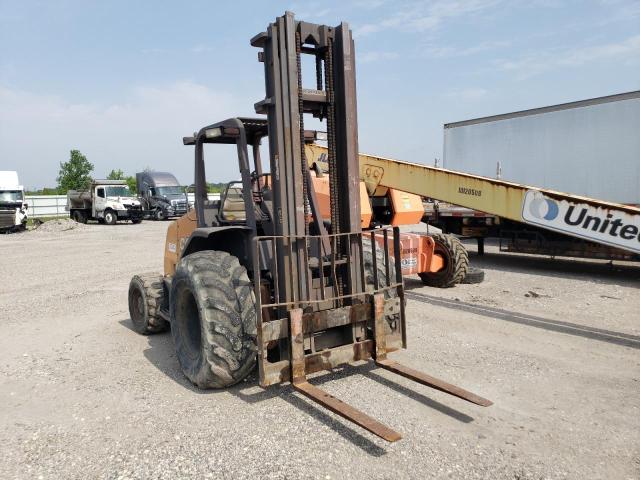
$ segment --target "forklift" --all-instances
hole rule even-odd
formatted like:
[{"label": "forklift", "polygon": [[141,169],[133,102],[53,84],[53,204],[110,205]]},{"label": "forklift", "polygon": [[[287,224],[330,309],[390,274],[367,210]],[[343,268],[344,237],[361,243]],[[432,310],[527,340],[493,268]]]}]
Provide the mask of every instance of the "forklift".
[{"label": "forklift", "polygon": [[[260,387],[289,382],[296,391],[389,442],[400,440],[401,434],[310,383],[306,376],[357,361],[373,361],[379,367],[481,406],[491,406],[491,401],[391,360],[389,353],[407,346],[405,305],[400,256],[392,253],[401,251],[399,227],[383,226],[363,232],[358,156],[354,42],[347,23],[332,27],[297,21],[289,11],[251,40],[251,45],[260,49],[258,59],[264,63],[266,98],[254,105],[257,114],[266,114],[266,118],[231,118],[205,127],[182,142],[195,147],[195,208],[169,226],[165,246],[164,275],[134,275],[129,288],[129,309],[135,330],[145,335],[170,328],[180,365],[186,377],[199,388],[224,388],[244,380],[257,365]],[[205,144],[236,144],[241,182],[229,184],[219,201],[208,200],[204,153]],[[304,129],[305,114],[326,122],[328,178],[328,219],[323,216],[304,146],[315,133]],[[316,88],[302,88],[301,55],[310,55],[315,62]],[[259,144],[268,137],[270,172],[263,172]]]}]

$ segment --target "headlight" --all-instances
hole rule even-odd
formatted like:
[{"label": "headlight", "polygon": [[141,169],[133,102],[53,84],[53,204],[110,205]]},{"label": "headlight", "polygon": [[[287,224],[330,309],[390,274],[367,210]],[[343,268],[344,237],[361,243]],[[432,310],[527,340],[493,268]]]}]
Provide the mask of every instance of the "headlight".
[{"label": "headlight", "polygon": [[205,130],[205,137],[209,139],[217,138],[218,137],[222,136],[222,130],[219,126],[218,128],[213,128]]}]

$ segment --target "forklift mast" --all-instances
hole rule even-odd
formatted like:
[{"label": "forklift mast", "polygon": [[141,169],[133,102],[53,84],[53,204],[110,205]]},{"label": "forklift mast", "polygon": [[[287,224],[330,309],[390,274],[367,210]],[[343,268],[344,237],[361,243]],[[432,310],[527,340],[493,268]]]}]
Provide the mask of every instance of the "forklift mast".
[{"label": "forklift mast", "polygon": [[[266,98],[255,105],[256,113],[267,114],[269,129],[269,148],[274,197],[273,211],[276,235],[291,237],[291,260],[283,255],[280,267],[290,264],[292,269],[289,275],[279,277],[280,303],[292,298],[308,298],[306,275],[308,271],[305,258],[303,237],[309,234],[310,217],[314,218],[317,230],[324,234],[322,222],[317,213],[308,167],[305,157],[304,113],[326,121],[330,190],[331,230],[333,234],[350,233],[361,234],[361,225],[359,195],[359,177],[354,45],[350,29],[345,22],[335,28],[295,20],[293,13],[288,12],[268,27],[267,31],[257,35],[251,40],[251,44],[262,49],[258,58],[264,63]],[[352,260],[350,267],[338,271],[339,281],[347,294],[362,291],[363,285],[358,270],[361,261],[358,238],[354,235],[337,239],[338,256],[349,255]],[[315,63],[316,84],[313,89],[302,88],[301,55],[311,55]]]},{"label": "forklift mast", "polygon": [[[251,45],[261,49],[257,58],[264,63],[266,97],[254,105],[257,114],[267,114],[270,166],[270,191],[258,191],[258,204],[268,197],[272,203],[267,219],[261,222],[252,241],[252,270],[256,301],[258,366],[261,387],[289,380],[295,389],[327,408],[389,441],[399,440],[400,434],[308,383],[306,375],[354,361],[374,359],[379,367],[485,407],[491,402],[472,393],[387,359],[387,353],[406,347],[406,328],[400,255],[391,256],[390,251],[400,252],[400,236],[398,226],[362,233],[361,220],[354,43],[347,23],[332,27],[296,21],[292,13],[288,12],[251,40]],[[323,221],[305,153],[304,114],[326,121],[330,216],[328,227]],[[316,88],[302,88],[301,55],[311,55],[315,65]],[[376,235],[384,237],[381,246],[376,240]]]}]

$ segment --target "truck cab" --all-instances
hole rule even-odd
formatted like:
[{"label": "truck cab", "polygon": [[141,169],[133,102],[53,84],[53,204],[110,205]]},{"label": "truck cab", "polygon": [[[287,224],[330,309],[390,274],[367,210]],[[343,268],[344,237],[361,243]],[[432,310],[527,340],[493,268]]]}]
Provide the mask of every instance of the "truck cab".
[{"label": "truck cab", "polygon": [[187,213],[189,206],[188,200],[184,187],[180,185],[175,176],[168,172],[145,171],[136,174],[137,192],[146,215],[156,220],[163,220],[172,217],[178,217]]},{"label": "truck cab", "polygon": [[28,207],[25,201],[24,192],[24,188],[19,182],[17,172],[13,171],[0,171],[0,231],[14,231],[26,228]]},{"label": "truck cab", "polygon": [[80,223],[85,223],[89,220],[96,220],[100,223],[105,223],[111,225],[115,224],[118,220],[130,220],[134,223],[141,223],[143,214],[140,201],[133,195],[124,181],[114,180],[94,180],[89,188],[84,190],[70,190],[67,195],[68,203],[67,207],[70,213],[70,217]]}]

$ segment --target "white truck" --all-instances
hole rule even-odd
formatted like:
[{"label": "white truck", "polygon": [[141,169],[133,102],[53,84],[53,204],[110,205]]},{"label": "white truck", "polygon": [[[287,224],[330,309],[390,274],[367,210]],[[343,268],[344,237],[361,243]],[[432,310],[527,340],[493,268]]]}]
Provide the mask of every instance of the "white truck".
[{"label": "white truck", "polygon": [[14,231],[26,229],[28,207],[25,201],[24,192],[24,187],[19,184],[18,175],[16,171],[0,171],[0,231]]},{"label": "white truck", "polygon": [[140,202],[136,196],[130,191],[125,181],[121,180],[93,180],[89,188],[81,190],[69,190],[67,194],[67,208],[71,218],[80,223],[85,223],[89,220],[93,220],[113,226],[119,220],[129,220],[135,224],[140,223],[143,217],[143,213]]},{"label": "white truck", "polygon": [[[444,160],[442,168],[529,185],[590,198],[634,206],[640,206],[640,91],[626,93],[446,124],[444,128]],[[493,214],[440,202],[427,202],[425,206],[425,220],[447,232],[478,239],[479,252],[483,250],[484,237],[499,237],[501,250],[531,253],[612,259],[629,257],[619,251],[545,231],[525,224],[507,220]],[[480,192],[462,192],[472,195]]]}]

